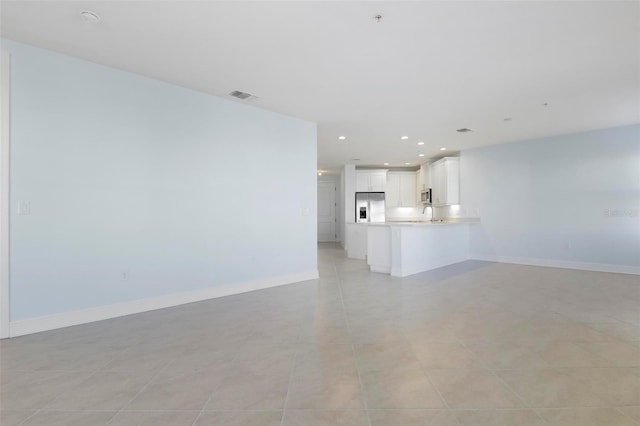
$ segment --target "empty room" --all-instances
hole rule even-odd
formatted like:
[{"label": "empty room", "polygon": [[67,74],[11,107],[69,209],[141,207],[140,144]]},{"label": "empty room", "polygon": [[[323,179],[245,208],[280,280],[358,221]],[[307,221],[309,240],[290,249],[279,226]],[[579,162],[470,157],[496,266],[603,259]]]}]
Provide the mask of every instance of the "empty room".
[{"label": "empty room", "polygon": [[204,426],[640,426],[640,1],[116,1],[0,0],[0,425],[5,426]]}]

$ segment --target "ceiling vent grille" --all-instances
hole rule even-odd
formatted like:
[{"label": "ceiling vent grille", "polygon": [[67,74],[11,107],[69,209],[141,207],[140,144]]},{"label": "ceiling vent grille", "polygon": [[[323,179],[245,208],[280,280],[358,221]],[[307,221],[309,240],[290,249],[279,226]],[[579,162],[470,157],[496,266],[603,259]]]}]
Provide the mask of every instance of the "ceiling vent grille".
[{"label": "ceiling vent grille", "polygon": [[468,128],[461,128],[456,130],[457,132],[462,133],[472,132],[472,130]]},{"label": "ceiling vent grille", "polygon": [[257,98],[257,96],[244,92],[236,90],[230,92],[229,95],[236,98],[243,100],[252,100]]}]

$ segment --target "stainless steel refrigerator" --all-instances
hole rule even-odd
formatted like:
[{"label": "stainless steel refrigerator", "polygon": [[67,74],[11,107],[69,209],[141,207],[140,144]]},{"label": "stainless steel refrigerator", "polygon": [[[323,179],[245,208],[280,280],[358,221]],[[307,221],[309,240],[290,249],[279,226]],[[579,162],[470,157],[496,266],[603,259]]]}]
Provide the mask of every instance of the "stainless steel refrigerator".
[{"label": "stainless steel refrigerator", "polygon": [[385,222],[385,192],[356,192],[355,213],[355,217],[356,223]]}]

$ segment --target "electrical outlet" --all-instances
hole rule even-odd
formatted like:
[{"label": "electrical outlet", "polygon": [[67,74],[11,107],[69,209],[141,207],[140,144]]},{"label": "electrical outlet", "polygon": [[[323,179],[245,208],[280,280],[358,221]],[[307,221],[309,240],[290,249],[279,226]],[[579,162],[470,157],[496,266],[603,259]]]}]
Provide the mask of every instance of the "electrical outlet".
[{"label": "electrical outlet", "polygon": [[18,201],[18,209],[17,214],[21,216],[26,216],[30,215],[31,210],[29,201]]},{"label": "electrical outlet", "polygon": [[125,270],[120,272],[120,281],[129,281],[130,277],[130,272],[129,270]]}]

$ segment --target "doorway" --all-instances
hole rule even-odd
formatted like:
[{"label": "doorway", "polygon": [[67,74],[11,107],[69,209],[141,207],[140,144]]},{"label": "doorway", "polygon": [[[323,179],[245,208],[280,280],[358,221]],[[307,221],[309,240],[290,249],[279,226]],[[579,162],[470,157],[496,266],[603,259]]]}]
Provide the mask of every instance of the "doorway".
[{"label": "doorway", "polygon": [[336,183],[328,181],[318,181],[318,216],[318,242],[333,242],[337,240],[336,223]]}]

